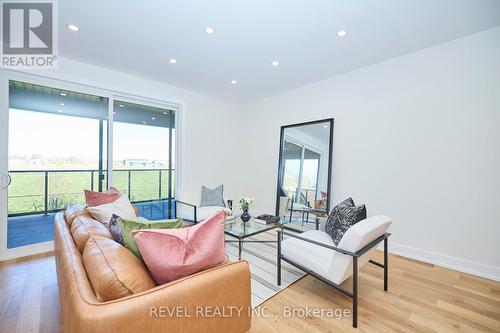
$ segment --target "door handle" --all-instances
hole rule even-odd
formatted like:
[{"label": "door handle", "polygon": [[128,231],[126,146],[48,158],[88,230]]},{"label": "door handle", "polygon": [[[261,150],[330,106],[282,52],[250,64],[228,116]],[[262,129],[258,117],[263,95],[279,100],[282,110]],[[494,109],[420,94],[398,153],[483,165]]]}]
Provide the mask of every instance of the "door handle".
[{"label": "door handle", "polygon": [[6,185],[2,188],[5,189],[9,187],[11,183],[12,179],[12,176],[11,178],[10,174],[7,173],[6,175],[8,179],[7,185]]}]

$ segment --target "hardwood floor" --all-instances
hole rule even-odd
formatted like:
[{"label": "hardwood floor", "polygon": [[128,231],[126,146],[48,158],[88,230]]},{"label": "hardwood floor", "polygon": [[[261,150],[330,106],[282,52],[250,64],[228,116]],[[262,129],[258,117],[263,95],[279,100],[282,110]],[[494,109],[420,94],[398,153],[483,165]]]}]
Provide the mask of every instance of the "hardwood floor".
[{"label": "hardwood floor", "polygon": [[40,332],[55,333],[60,331],[59,324],[59,305],[55,261],[52,253],[48,253],[31,257],[0,262],[0,332]]},{"label": "hardwood floor", "polygon": [[[500,283],[451,270],[397,256],[389,255],[389,292],[383,292],[383,270],[373,265],[366,264],[360,271],[359,288],[359,306],[358,329],[351,328],[351,317],[342,319],[309,317],[305,318],[285,318],[282,311],[285,306],[293,308],[351,308],[351,299],[308,275],[262,305],[269,307],[269,313],[275,314],[274,318],[253,317],[251,332],[429,332],[500,332]],[[374,259],[383,262],[382,253],[377,252]],[[350,279],[342,285],[349,289],[352,283]]]},{"label": "hardwood floor", "polygon": [[[307,308],[330,309],[351,309],[350,299],[308,275],[261,305],[260,309],[266,316],[254,316],[251,332],[459,332],[500,332],[500,283],[401,257],[390,255],[389,292],[383,292],[382,270],[372,265],[366,265],[360,270],[359,303],[359,324],[358,329],[351,328],[351,318],[340,319],[311,316],[299,317],[286,317],[283,309],[287,307],[298,310]],[[0,263],[0,332],[59,332],[59,307],[54,258],[52,254],[46,254]],[[381,253],[376,253],[376,259],[381,260]],[[344,285],[350,289],[350,279]]]}]

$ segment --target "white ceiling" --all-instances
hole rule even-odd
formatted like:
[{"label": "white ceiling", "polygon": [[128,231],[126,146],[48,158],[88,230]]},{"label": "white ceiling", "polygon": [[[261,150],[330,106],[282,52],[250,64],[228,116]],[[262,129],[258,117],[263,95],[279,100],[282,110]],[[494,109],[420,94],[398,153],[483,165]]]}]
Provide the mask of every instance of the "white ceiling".
[{"label": "white ceiling", "polygon": [[[238,102],[249,102],[300,86],[489,28],[500,25],[500,0],[253,0],[177,0],[128,1],[124,0],[65,0],[59,1],[60,19],[60,52],[62,56],[138,75],[210,95]],[[79,32],[70,32],[65,26],[71,22],[81,27]],[[337,38],[336,32],[343,29],[349,31],[345,38]],[[204,32],[206,26],[214,27],[215,33],[211,35]],[[177,60],[176,65],[168,64],[169,57]],[[277,59],[281,64],[275,68],[270,64]],[[231,84],[230,80],[238,80],[236,85]]]}]

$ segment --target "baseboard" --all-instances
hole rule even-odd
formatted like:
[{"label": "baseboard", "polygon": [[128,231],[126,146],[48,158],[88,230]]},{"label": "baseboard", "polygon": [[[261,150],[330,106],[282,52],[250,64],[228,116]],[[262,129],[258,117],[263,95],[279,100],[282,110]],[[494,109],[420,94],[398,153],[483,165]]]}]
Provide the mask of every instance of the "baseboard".
[{"label": "baseboard", "polygon": [[389,242],[389,253],[398,255],[412,259],[436,265],[485,278],[499,282],[500,282],[500,267],[492,266],[473,262],[436,253],[403,245]]}]

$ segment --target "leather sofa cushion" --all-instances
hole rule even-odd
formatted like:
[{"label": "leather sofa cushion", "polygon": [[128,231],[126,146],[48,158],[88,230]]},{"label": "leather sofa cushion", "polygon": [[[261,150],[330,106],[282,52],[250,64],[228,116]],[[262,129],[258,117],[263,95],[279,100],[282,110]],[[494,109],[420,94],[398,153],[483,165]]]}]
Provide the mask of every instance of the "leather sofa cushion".
[{"label": "leather sofa cushion", "polygon": [[113,238],[109,230],[101,223],[95,220],[88,215],[84,215],[80,214],[75,217],[71,226],[71,233],[73,237],[75,244],[80,252],[82,253],[90,236],[99,236],[110,239],[114,239]]},{"label": "leather sofa cushion", "polygon": [[82,205],[74,205],[67,207],[65,211],[64,212],[64,216],[67,223],[71,228],[71,226],[74,220],[78,215],[83,214],[89,215],[88,211],[86,210],[86,206]]},{"label": "leather sofa cushion", "polygon": [[145,267],[137,257],[123,246],[113,240],[104,237],[96,236],[91,236],[88,241],[83,252],[82,257],[83,263],[89,279],[98,300],[102,302],[110,301],[154,288],[156,285],[148,273]]}]

